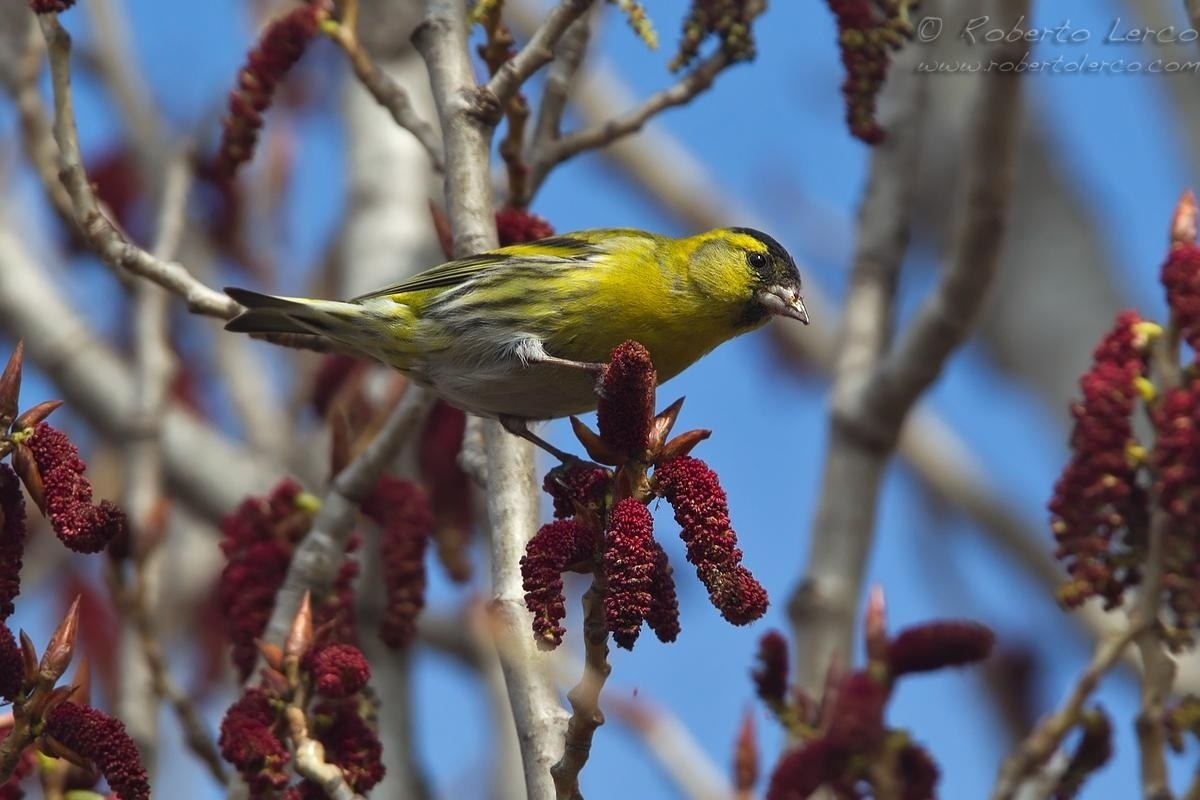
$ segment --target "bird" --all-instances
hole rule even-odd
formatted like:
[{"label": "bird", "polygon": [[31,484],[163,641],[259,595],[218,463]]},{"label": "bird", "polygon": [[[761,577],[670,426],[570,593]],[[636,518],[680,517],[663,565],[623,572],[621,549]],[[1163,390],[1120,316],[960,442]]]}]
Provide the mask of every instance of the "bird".
[{"label": "bird", "polygon": [[632,339],[647,347],[661,383],[674,377],[723,342],[758,328],[775,316],[809,323],[796,262],[776,239],[753,228],[729,227],[678,238],[627,228],[591,229],[508,246],[434,266],[399,283],[344,301],[276,296],[230,286],[224,291],[246,309],[227,323],[225,330],[253,334],[314,334],[379,360],[466,412],[498,420],[508,432],[533,442],[565,462],[571,458],[533,433],[528,423],[586,413],[597,406],[596,383],[613,348]]}]

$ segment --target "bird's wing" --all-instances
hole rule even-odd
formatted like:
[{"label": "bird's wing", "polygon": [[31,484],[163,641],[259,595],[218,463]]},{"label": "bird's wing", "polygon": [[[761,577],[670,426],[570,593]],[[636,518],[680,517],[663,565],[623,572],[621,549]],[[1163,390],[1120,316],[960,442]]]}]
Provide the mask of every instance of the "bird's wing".
[{"label": "bird's wing", "polygon": [[532,243],[514,245],[485,253],[456,260],[431,268],[405,281],[354,298],[349,302],[357,302],[417,291],[458,285],[497,267],[516,265],[553,264],[588,259],[600,252],[600,247],[583,239],[566,236],[543,239]]}]

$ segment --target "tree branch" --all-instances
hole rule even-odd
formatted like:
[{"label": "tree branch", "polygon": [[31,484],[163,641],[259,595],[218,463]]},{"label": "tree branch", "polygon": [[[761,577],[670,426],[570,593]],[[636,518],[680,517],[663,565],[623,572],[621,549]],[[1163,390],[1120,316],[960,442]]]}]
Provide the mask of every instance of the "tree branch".
[{"label": "tree branch", "polygon": [[306,716],[303,708],[291,703],[286,709],[286,718],[293,747],[296,770],[300,775],[318,785],[329,800],[366,800],[349,786],[340,767],[325,760],[324,745],[309,736]]},{"label": "tree branch", "polygon": [[[594,0],[563,0],[552,9],[524,47],[512,58],[505,62],[484,88],[491,97],[497,111],[502,110],[529,77],[553,58],[556,45],[573,22],[581,17],[593,4]],[[499,120],[498,115],[493,123]]]},{"label": "tree branch", "polygon": [[[1170,800],[1166,754],[1165,700],[1174,679],[1174,663],[1166,651],[1159,622],[1165,566],[1165,546],[1172,518],[1155,495],[1147,533],[1147,551],[1130,623],[1138,628],[1136,643],[1142,662],[1140,707],[1136,722],[1143,796],[1147,800]],[[1184,380],[1179,365],[1179,331],[1173,323],[1154,343],[1151,361],[1158,392],[1164,395],[1180,386]]]},{"label": "tree branch", "polygon": [[[572,88],[586,52],[591,30],[592,15],[586,13],[571,23],[558,43],[554,59],[547,72],[533,133],[526,156],[528,161],[536,151],[548,146],[560,136],[562,120]],[[529,10],[521,5],[515,13],[524,14]]]},{"label": "tree branch", "polygon": [[[26,240],[9,226],[0,224],[0,329],[25,339],[27,357],[48,375],[73,410],[110,439],[120,441],[136,432],[135,385],[129,368],[63,300],[44,265],[37,263],[26,250]],[[218,520],[249,493],[269,488],[285,468],[243,448],[184,408],[173,402],[162,420],[163,465],[169,487],[211,520]]]},{"label": "tree branch", "polygon": [[356,522],[358,508],[385,469],[396,457],[426,413],[433,400],[432,395],[414,385],[410,385],[377,434],[361,453],[333,479],[309,531],[296,547],[283,584],[277,594],[271,617],[263,635],[264,641],[282,645],[306,592],[319,597],[331,586],[344,559],[346,544]]},{"label": "tree branch", "polygon": [[1161,508],[1156,508],[1152,514],[1149,528],[1147,557],[1131,621],[1139,631],[1136,640],[1142,663],[1141,688],[1141,705],[1136,721],[1143,795],[1146,800],[1169,800],[1172,796],[1169,788],[1166,758],[1165,700],[1173,681],[1174,664],[1165,649],[1158,626],[1158,613],[1162,595],[1165,537],[1171,517]]},{"label": "tree branch", "polygon": [[665,710],[654,706],[640,691],[633,701],[610,691],[608,702],[613,719],[631,729],[655,758],[659,766],[674,782],[680,794],[692,800],[726,800],[734,796],[734,790],[727,776],[710,758],[679,718]]},{"label": "tree branch", "polygon": [[[538,523],[537,484],[532,446],[504,432],[494,421],[485,423],[485,448],[488,482],[487,503],[492,546],[493,609],[502,664],[522,752],[527,792],[531,798],[549,798],[555,792],[549,770],[560,754],[566,714],[557,701],[543,655],[537,652],[531,633],[531,618],[524,604],[519,560]],[[489,149],[495,123],[488,123],[477,106],[478,95],[467,50],[466,29],[462,6],[452,0],[428,0],[426,18],[413,34],[413,43],[426,62],[445,141],[446,162],[445,195],[455,257],[493,249],[498,244],[493,218]]]},{"label": "tree branch", "polygon": [[[897,442],[903,422],[917,398],[937,378],[947,357],[965,338],[977,314],[998,259],[998,248],[1011,178],[1019,82],[1013,75],[987,75],[975,114],[966,190],[966,214],[955,251],[938,285],[896,347],[864,374],[854,366],[853,342],[845,343],[846,382],[834,392],[831,441],[806,574],[793,596],[789,610],[795,632],[799,686],[816,692],[833,652],[849,653],[865,561],[871,546],[879,488],[885,464]],[[1027,8],[1027,0],[1007,0],[1004,18],[1017,19]],[[1005,47],[996,59],[1020,60],[1026,44]],[[865,356],[872,346],[870,327],[863,334]]]},{"label": "tree branch", "polygon": [[1003,763],[991,796],[992,800],[1014,800],[1025,781],[1035,776],[1059,748],[1066,737],[1079,721],[1086,702],[1098,686],[1100,681],[1117,663],[1133,640],[1140,634],[1142,628],[1132,626],[1109,640],[1099,642],[1088,666],[1076,681],[1068,698],[1059,709],[1042,720]]},{"label": "tree branch", "polygon": [[[440,137],[436,129],[418,114],[406,90],[379,68],[359,41],[354,26],[355,13],[347,12],[342,22],[331,22],[322,29],[345,53],[358,80],[379,105],[388,111],[395,123],[412,134],[426,151],[435,170],[441,172],[445,166]],[[345,8],[357,8],[357,0],[347,0]]]},{"label": "tree branch", "polygon": [[48,49],[55,109],[54,136],[59,148],[60,178],[71,200],[74,216],[85,239],[93,250],[109,265],[148,279],[184,299],[191,312],[228,319],[240,312],[241,306],[224,294],[208,287],[196,279],[181,263],[157,258],[131,242],[102,212],[84,168],[79,145],[70,86],[70,37],[54,14],[41,14],[38,18]]},{"label": "tree branch", "polygon": [[578,778],[589,757],[595,731],[606,721],[599,705],[600,694],[612,668],[608,660],[609,646],[603,606],[604,578],[598,575],[582,597],[585,659],[579,683],[567,693],[572,711],[567,727],[563,755],[551,770],[558,800],[582,800]]},{"label": "tree branch", "polygon": [[78,230],[71,199],[58,177],[58,149],[54,140],[49,116],[38,87],[39,74],[46,45],[35,18],[29,18],[28,42],[22,55],[19,70],[9,88],[18,110],[23,149],[57,215],[71,231]]},{"label": "tree branch", "polygon": [[[886,125],[891,135],[872,152],[869,179],[859,213],[859,235],[833,368],[832,413],[854,402],[885,350],[891,334],[893,295],[909,239],[909,211],[924,116],[921,110],[927,96],[924,79],[917,73],[899,69],[895,89],[899,95],[894,116]],[[862,564],[866,559],[876,510],[873,498],[884,464],[884,455],[856,448],[832,419],[831,435],[805,576],[790,601],[789,613],[793,627],[799,685],[811,692],[818,688],[842,639],[834,637],[854,624],[860,585],[844,568],[848,564]],[[844,487],[857,487],[851,498]],[[841,644],[841,656],[850,652]]]},{"label": "tree branch", "polygon": [[713,85],[716,76],[731,64],[723,51],[718,51],[702,61],[675,84],[652,95],[630,111],[605,121],[542,144],[530,153],[530,195],[534,194],[554,167],[572,157],[588,150],[604,147],[640,130],[653,117],[666,109],[686,104]]},{"label": "tree branch", "polygon": [[[158,711],[161,700],[169,699],[185,735],[185,740],[219,783],[224,784],[226,778],[222,760],[197,708],[172,679],[157,634],[154,615],[161,602],[162,541],[166,522],[165,488],[163,484],[162,451],[163,420],[168,406],[168,393],[175,366],[169,343],[169,295],[160,288],[144,281],[133,282],[133,337],[135,352],[135,404],[131,435],[125,441],[126,478],[123,506],[131,521],[132,576],[127,582],[119,562],[112,562],[115,598],[126,613],[122,615],[118,654],[121,661],[118,706],[121,718],[136,741],[147,769],[152,771],[158,750]],[[185,219],[190,176],[184,154],[179,152],[166,168],[154,255],[170,259],[179,246]]]}]

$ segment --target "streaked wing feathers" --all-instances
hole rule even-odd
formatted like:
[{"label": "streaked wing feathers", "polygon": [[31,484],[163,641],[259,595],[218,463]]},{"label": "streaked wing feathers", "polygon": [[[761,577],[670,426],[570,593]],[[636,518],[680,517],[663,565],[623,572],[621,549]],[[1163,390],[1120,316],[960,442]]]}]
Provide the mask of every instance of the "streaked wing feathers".
[{"label": "streaked wing feathers", "polygon": [[600,248],[585,240],[569,237],[553,237],[532,243],[515,245],[489,252],[452,261],[429,269],[405,281],[354,298],[349,302],[357,302],[411,292],[458,285],[501,265],[518,263],[528,265],[540,262],[549,264],[589,258],[599,252]]}]

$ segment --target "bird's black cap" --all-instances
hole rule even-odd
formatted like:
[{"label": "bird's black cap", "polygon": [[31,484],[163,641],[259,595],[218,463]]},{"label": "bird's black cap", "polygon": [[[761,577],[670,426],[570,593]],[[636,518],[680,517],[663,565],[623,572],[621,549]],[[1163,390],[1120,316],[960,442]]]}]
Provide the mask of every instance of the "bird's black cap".
[{"label": "bird's black cap", "polygon": [[728,230],[752,237],[763,243],[767,250],[771,260],[777,269],[782,268],[788,277],[794,280],[798,286],[800,282],[799,272],[794,260],[784,247],[775,239],[769,235],[756,229],[745,227],[735,227]]}]

